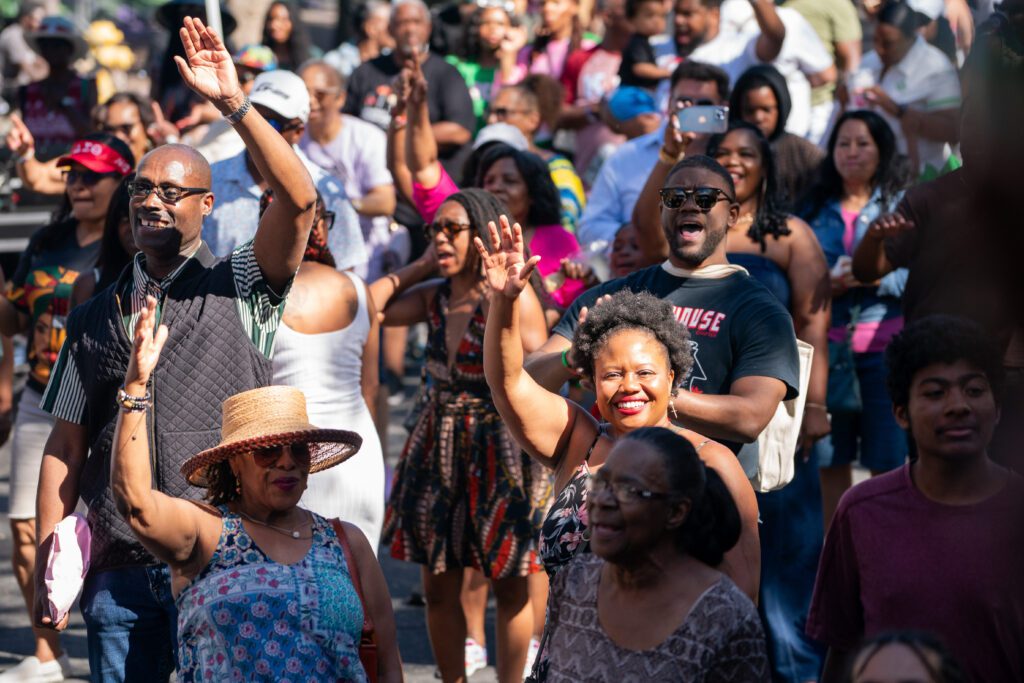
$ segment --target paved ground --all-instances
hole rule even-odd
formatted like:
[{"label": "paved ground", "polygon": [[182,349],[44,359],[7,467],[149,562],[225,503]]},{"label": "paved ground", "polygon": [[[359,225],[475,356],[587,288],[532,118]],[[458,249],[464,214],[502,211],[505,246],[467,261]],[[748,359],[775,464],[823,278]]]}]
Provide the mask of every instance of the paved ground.
[{"label": "paved ground", "polygon": [[[0,671],[17,663],[22,656],[31,653],[33,645],[22,598],[14,580],[11,567],[11,535],[6,513],[9,489],[10,450],[8,445],[0,449],[0,557]],[[406,679],[410,683],[434,683],[434,665],[426,632],[423,608],[407,604],[410,593],[419,589],[419,567],[393,560],[381,552],[381,561],[392,594]],[[63,638],[64,646],[70,655],[75,675],[84,680],[88,675],[86,632],[77,606],[72,613],[71,623]],[[395,408],[387,448],[389,463],[393,465],[404,443],[406,433],[401,424],[406,412],[407,401]],[[492,666],[471,676],[472,683],[487,683],[497,680]],[[494,643],[493,606],[488,610],[488,637]]]}]

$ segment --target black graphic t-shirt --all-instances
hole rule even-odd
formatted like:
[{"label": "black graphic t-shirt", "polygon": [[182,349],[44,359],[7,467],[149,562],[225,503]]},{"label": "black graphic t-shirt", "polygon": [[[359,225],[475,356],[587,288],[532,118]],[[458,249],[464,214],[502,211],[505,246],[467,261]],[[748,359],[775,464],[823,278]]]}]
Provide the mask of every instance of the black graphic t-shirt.
[{"label": "black graphic t-shirt", "polygon": [[[741,271],[722,278],[680,277],[669,273],[659,264],[595,287],[577,297],[552,332],[570,340],[574,337],[581,306],[591,307],[600,296],[623,290],[648,292],[672,303],[677,320],[688,328],[694,361],[690,376],[680,386],[694,393],[717,395],[729,394],[731,384],[742,377],[759,376],[780,379],[787,387],[786,400],[793,398],[799,393],[799,360],[791,316],[768,289]],[[740,444],[723,442],[736,452]]]},{"label": "black graphic t-shirt", "polygon": [[[346,100],[343,111],[387,130],[391,120],[391,110],[397,100],[397,83],[401,68],[392,54],[380,56],[362,64],[354,71],[348,82]],[[421,66],[427,84],[427,102],[431,123],[443,121],[457,123],[471,132],[476,129],[476,119],[470,94],[463,78],[455,68],[440,57],[431,52]],[[461,177],[461,168],[465,158],[471,150],[469,145],[454,148],[440,147],[439,160],[452,177]]]}]

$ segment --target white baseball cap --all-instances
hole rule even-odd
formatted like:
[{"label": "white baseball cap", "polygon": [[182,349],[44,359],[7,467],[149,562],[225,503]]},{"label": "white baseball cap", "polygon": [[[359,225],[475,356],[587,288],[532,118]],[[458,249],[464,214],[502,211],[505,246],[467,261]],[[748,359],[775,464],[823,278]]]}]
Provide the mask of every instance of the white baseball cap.
[{"label": "white baseball cap", "polygon": [[926,16],[931,20],[935,20],[944,13],[945,7],[943,0],[907,0],[906,4],[912,9]]},{"label": "white baseball cap", "polygon": [[284,70],[275,70],[260,73],[254,81],[253,88],[249,97],[253,105],[260,105],[270,110],[285,119],[299,119],[305,124],[308,120],[310,109],[310,101],[308,91],[304,82],[297,74]]},{"label": "white baseball cap", "polygon": [[478,132],[472,146],[474,150],[493,142],[498,142],[506,144],[520,151],[525,151],[529,149],[529,142],[521,130],[510,124],[503,122],[496,122],[485,126]]}]

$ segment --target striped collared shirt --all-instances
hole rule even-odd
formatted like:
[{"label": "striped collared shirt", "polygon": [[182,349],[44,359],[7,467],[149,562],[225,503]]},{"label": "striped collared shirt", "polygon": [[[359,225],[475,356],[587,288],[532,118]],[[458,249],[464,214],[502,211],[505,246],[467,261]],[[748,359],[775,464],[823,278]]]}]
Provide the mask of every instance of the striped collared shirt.
[{"label": "striped collared shirt", "polygon": [[[272,357],[276,332],[283,312],[287,288],[283,295],[275,294],[266,283],[253,250],[253,242],[249,241],[235,249],[231,255],[231,261],[239,313],[246,335],[266,358]],[[86,394],[68,345],[64,343],[54,366],[40,405],[41,409],[59,418],[78,424],[86,424]],[[158,321],[167,291],[196,252],[194,251],[183,263],[170,274],[158,281],[152,278],[146,271],[144,254],[139,253],[134,260],[132,278],[128,280],[121,297],[130,303],[122,319],[128,339],[132,339],[135,325],[146,304],[146,295],[153,295],[158,301]]]}]

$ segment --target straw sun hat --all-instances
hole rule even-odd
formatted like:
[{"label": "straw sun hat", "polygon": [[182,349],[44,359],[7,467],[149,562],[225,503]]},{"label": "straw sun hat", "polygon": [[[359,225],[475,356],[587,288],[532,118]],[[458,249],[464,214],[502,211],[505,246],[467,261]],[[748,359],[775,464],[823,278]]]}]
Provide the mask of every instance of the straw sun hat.
[{"label": "straw sun hat", "polygon": [[235,454],[271,447],[303,443],[310,445],[311,474],[337,465],[358,452],[363,437],[351,431],[319,428],[309,423],[304,395],[298,388],[283,386],[268,386],[237,394],[225,400],[222,407],[223,416],[220,444],[188,459],[181,467],[181,472],[191,485],[208,487],[207,468],[222,461]]}]

